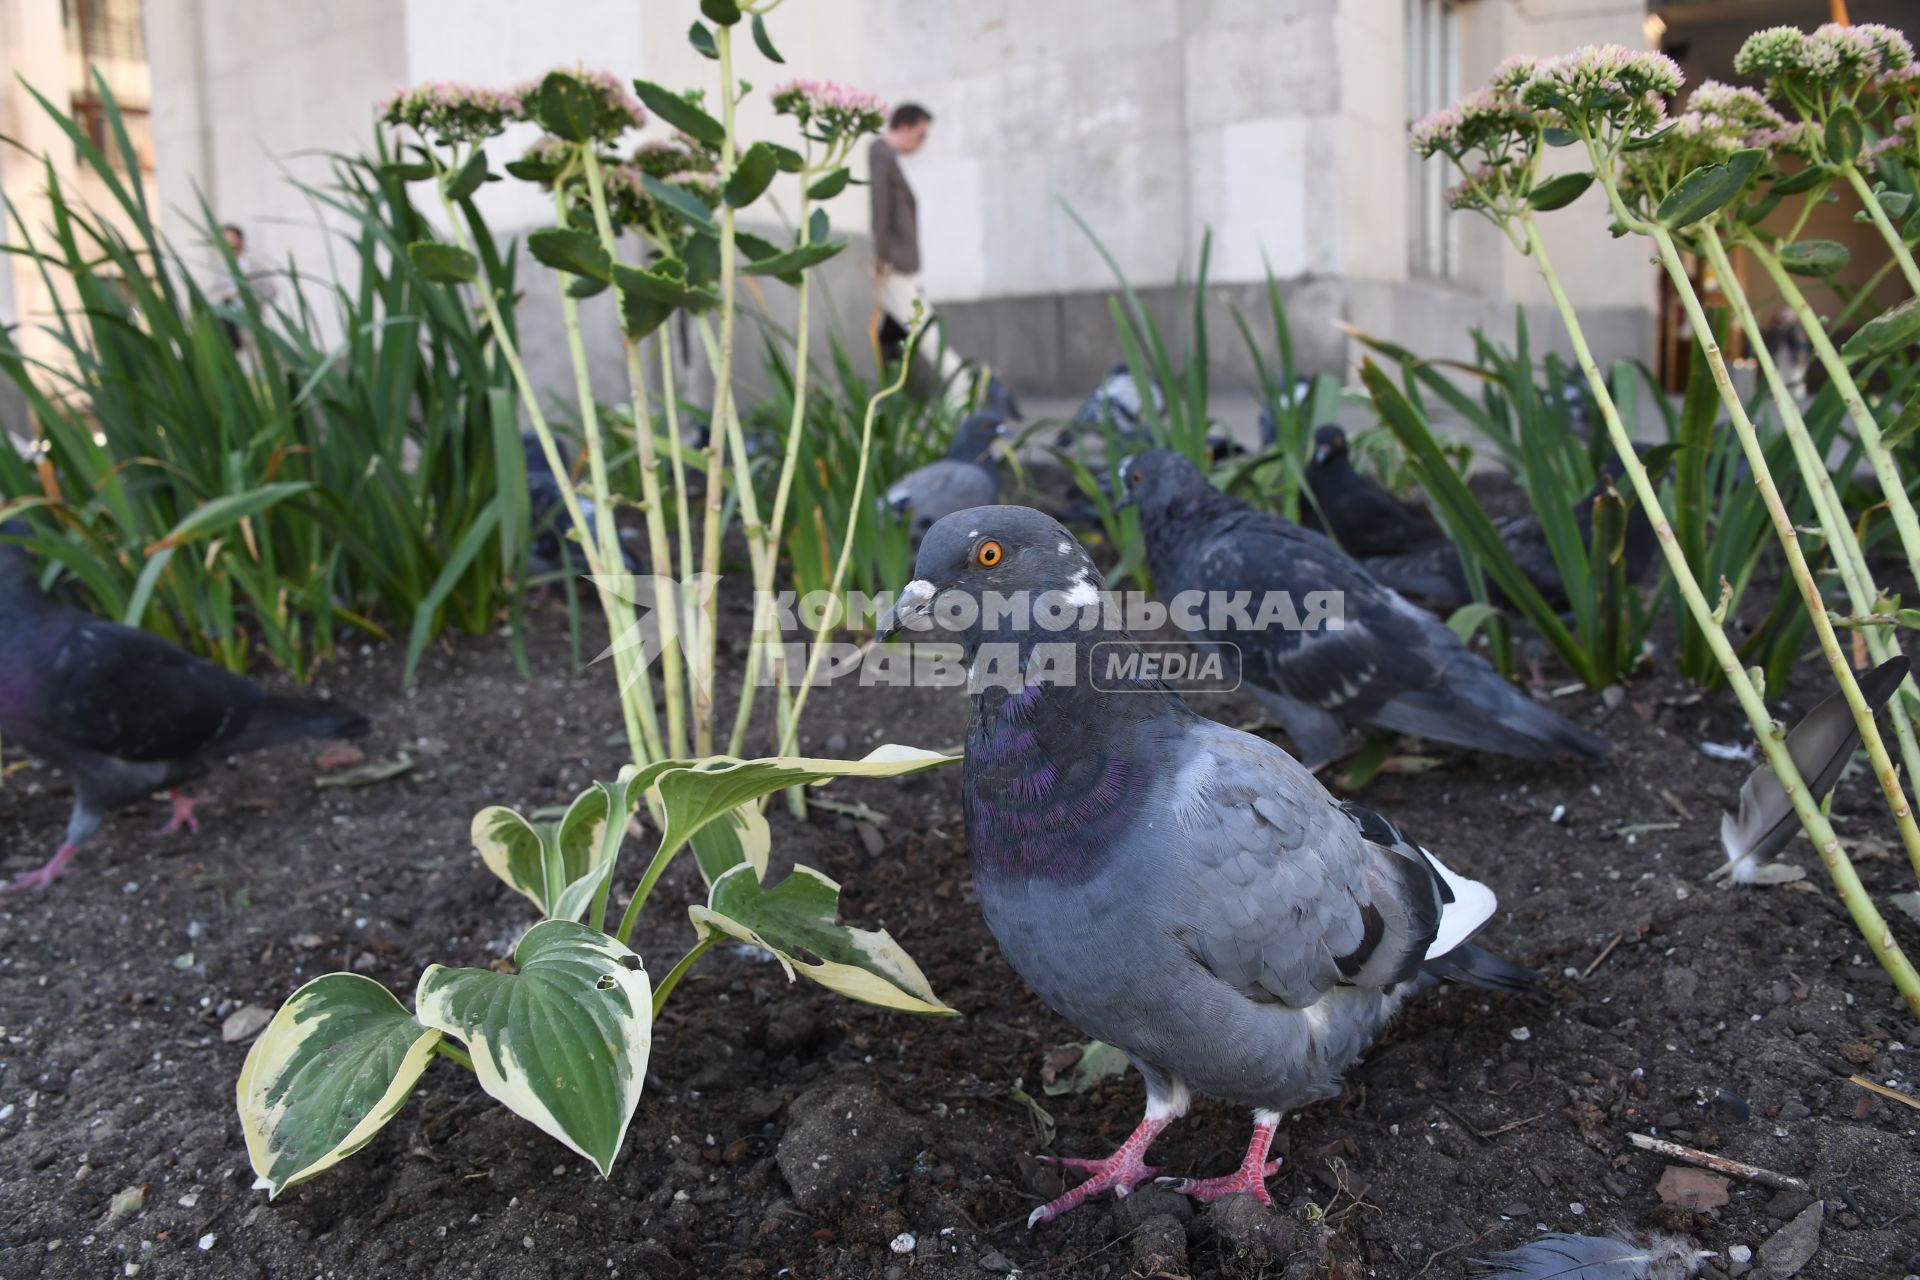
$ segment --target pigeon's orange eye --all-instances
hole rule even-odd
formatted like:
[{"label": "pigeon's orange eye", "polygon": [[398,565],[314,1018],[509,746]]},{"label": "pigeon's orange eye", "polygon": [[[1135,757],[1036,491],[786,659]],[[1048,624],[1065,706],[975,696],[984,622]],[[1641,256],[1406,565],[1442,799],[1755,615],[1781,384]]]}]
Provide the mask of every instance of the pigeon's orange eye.
[{"label": "pigeon's orange eye", "polygon": [[995,540],[989,539],[984,541],[976,548],[975,555],[976,562],[983,567],[992,568],[1002,561],[1004,554],[1001,544]]}]

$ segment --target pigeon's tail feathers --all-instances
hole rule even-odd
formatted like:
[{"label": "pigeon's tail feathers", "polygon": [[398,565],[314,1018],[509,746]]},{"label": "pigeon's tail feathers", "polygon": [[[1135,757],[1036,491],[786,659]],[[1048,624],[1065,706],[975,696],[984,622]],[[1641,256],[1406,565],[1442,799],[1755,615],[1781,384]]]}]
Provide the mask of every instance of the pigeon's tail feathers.
[{"label": "pigeon's tail feathers", "polygon": [[1580,727],[1533,700],[1489,670],[1449,689],[1425,690],[1403,694],[1387,701],[1371,719],[1379,727],[1462,747],[1525,758],[1537,757],[1543,752],[1600,759],[1611,749],[1607,740]]},{"label": "pigeon's tail feathers", "polygon": [[1469,944],[1456,947],[1444,954],[1430,958],[1422,965],[1422,973],[1434,980],[1459,982],[1483,989],[1518,994],[1537,994],[1545,980],[1543,974],[1507,960],[1480,947]]},{"label": "pigeon's tail feathers", "polygon": [[1440,882],[1441,908],[1436,935],[1426,951],[1429,959],[1443,956],[1461,946],[1491,918],[1497,908],[1497,897],[1488,886],[1452,871],[1437,857],[1423,847],[1419,851]]},{"label": "pigeon's tail feathers", "polygon": [[1460,572],[1458,554],[1449,543],[1393,555],[1368,557],[1361,561],[1362,567],[1379,582],[1405,596],[1455,605],[1464,603],[1468,596]]},{"label": "pigeon's tail feathers", "polygon": [[305,738],[333,740],[359,738],[371,732],[372,722],[360,712],[336,704],[301,698],[268,697],[249,720],[244,730],[225,746],[234,751],[256,749]]},{"label": "pigeon's tail feathers", "polygon": [[1689,1280],[1698,1273],[1705,1259],[1713,1255],[1695,1249],[1691,1242],[1678,1237],[1655,1235],[1645,1241],[1554,1233],[1485,1259],[1472,1260],[1484,1273],[1529,1280]]},{"label": "pigeon's tail feathers", "polygon": [[[1768,764],[1762,762],[1741,786],[1736,812],[1723,813],[1720,834],[1732,878],[1741,884],[1756,881],[1764,864],[1786,846],[1799,827],[1790,799]],[[1837,691],[1816,705],[1786,736],[1787,749],[1816,804],[1830,792],[1861,741],[1859,729],[1841,693]],[[1856,679],[1865,703],[1875,713],[1883,707],[1909,673],[1910,659],[1898,654]]]}]

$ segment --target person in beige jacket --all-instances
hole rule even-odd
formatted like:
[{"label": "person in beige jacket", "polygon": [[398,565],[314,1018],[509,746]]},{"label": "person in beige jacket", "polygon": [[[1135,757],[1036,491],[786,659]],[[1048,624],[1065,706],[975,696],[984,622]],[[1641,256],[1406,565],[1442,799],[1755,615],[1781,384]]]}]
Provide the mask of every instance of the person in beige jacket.
[{"label": "person in beige jacket", "polygon": [[[933,118],[926,108],[910,101],[893,108],[886,130],[869,147],[869,169],[872,238],[874,243],[878,306],[882,313],[904,329],[911,329],[917,302],[922,318],[930,322],[934,312],[920,278],[921,264],[916,197],[901,168],[900,158],[917,153],[926,141]],[[963,361],[938,333],[930,338],[937,350],[938,373],[948,396],[964,396]]]}]

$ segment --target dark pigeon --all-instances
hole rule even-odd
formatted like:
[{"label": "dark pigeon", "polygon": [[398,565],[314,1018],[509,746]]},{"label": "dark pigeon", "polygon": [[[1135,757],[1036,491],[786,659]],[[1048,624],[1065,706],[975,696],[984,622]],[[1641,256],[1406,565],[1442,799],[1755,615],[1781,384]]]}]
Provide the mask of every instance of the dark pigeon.
[{"label": "dark pigeon", "polygon": [[999,477],[993,447],[1006,433],[1002,419],[993,413],[979,412],[967,416],[955,430],[947,455],[906,475],[888,489],[885,500],[896,515],[910,520],[910,532],[916,544],[934,523],[951,512],[975,506],[990,505],[998,501]]},{"label": "dark pigeon", "polygon": [[1340,625],[1268,626],[1202,633],[1202,638],[1238,653],[1244,685],[1286,729],[1302,759],[1316,769],[1339,754],[1345,727],[1386,730],[1467,748],[1526,758],[1548,755],[1602,756],[1608,743],[1530,699],[1471,651],[1438,619],[1406,601],[1320,535],[1220,494],[1183,455],[1158,449],[1127,459],[1121,468],[1127,497],[1138,507],[1154,583],[1164,597],[1190,591],[1251,594],[1256,607],[1268,592],[1283,594],[1306,620],[1316,592],[1338,593]]},{"label": "dark pigeon", "polygon": [[[1456,546],[1444,540],[1425,547],[1396,554],[1362,552],[1365,566],[1378,580],[1434,609],[1450,612],[1474,600]],[[1529,513],[1490,521],[1519,569],[1551,608],[1562,614],[1570,607],[1567,591],[1538,515]],[[1627,515],[1622,562],[1627,583],[1639,582],[1658,550],[1657,538],[1644,509],[1633,501]],[[1582,543],[1591,546],[1594,501],[1624,473],[1617,459],[1611,459],[1593,489],[1575,505],[1573,515]],[[1511,608],[1511,601],[1490,581],[1488,585],[1493,603]]]},{"label": "dark pigeon", "polygon": [[[537,435],[528,432],[522,436],[529,495],[529,526],[528,573],[539,578],[564,571],[578,561],[584,566],[584,558],[571,543],[572,524],[562,496],[559,480],[549,465]],[[639,532],[616,526],[624,567],[629,574],[641,573],[641,562],[632,544]],[[588,536],[598,539],[599,513],[592,500],[581,496],[578,501],[588,526]]]},{"label": "dark pigeon", "polygon": [[1429,514],[1403,502],[1376,481],[1359,473],[1352,465],[1347,437],[1338,425],[1328,424],[1317,427],[1305,479],[1318,505],[1302,503],[1302,525],[1307,528],[1330,533],[1341,549],[1358,558],[1396,554],[1445,542],[1444,532]]},{"label": "dark pigeon", "polygon": [[[1029,1226],[1055,1218],[1105,1189],[1123,1195],[1157,1171],[1143,1162],[1152,1140],[1204,1092],[1254,1109],[1254,1137],[1237,1172],[1220,1178],[1167,1180],[1173,1188],[1205,1202],[1244,1192],[1267,1204],[1268,1149],[1281,1113],[1340,1095],[1340,1074],[1360,1056],[1409,993],[1447,977],[1498,990],[1531,990],[1538,976],[1467,943],[1497,907],[1492,890],[1449,870],[1379,814],[1337,800],[1280,747],[1204,718],[1137,664],[1144,654],[1125,634],[1104,630],[1095,566],[1069,532],[1051,518],[1025,507],[987,507],[951,514],[933,527],[916,557],[915,576],[879,625],[882,639],[910,627],[943,644],[958,644],[975,677],[962,787],[971,867],[983,914],[1006,959],[1041,999],[1083,1033],[1121,1048],[1147,1083],[1146,1115],[1131,1137],[1106,1160],[1057,1162],[1089,1172],[1088,1180],[1032,1213]],[[1019,608],[988,607],[988,599],[1041,601],[1030,616]]]},{"label": "dark pigeon", "polygon": [[980,400],[979,409],[1004,421],[1019,421],[1023,416],[1011,391],[997,375],[989,371],[986,376],[986,385]]},{"label": "dark pigeon", "polygon": [[41,594],[33,561],[18,547],[0,541],[0,735],[66,772],[75,784],[75,801],[63,844],[50,862],[0,888],[0,892],[44,887],[62,871],[80,845],[96,832],[109,811],[164,789],[173,791],[174,817],[165,830],[198,829],[193,804],[178,788],[213,759],[303,738],[339,739],[362,736],[371,729],[367,718],[352,710],[316,701],[270,695],[251,682],[183,651],[148,633],[102,620]]}]

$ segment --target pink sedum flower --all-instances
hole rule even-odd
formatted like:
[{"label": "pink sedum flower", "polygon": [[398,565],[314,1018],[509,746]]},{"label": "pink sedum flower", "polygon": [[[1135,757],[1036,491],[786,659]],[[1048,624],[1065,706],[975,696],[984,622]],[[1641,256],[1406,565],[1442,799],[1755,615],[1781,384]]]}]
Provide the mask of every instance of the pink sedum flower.
[{"label": "pink sedum flower", "polygon": [[777,113],[794,115],[804,127],[816,128],[829,139],[837,140],[880,130],[885,120],[888,104],[877,95],[837,82],[797,79],[776,86],[770,96]]},{"label": "pink sedum flower", "polygon": [[558,67],[541,77],[523,82],[515,87],[514,94],[524,105],[523,118],[535,120],[552,132],[564,132],[561,121],[544,119],[546,86],[557,77],[584,91],[594,104],[593,117],[589,126],[592,137],[601,141],[611,141],[629,130],[641,128],[648,118],[645,110],[614,75],[602,70],[589,70],[577,67]]},{"label": "pink sedum flower", "polygon": [[517,94],[441,80],[395,91],[378,105],[379,118],[388,125],[409,127],[446,145],[479,141],[500,134],[508,121],[519,118],[524,108]]}]

